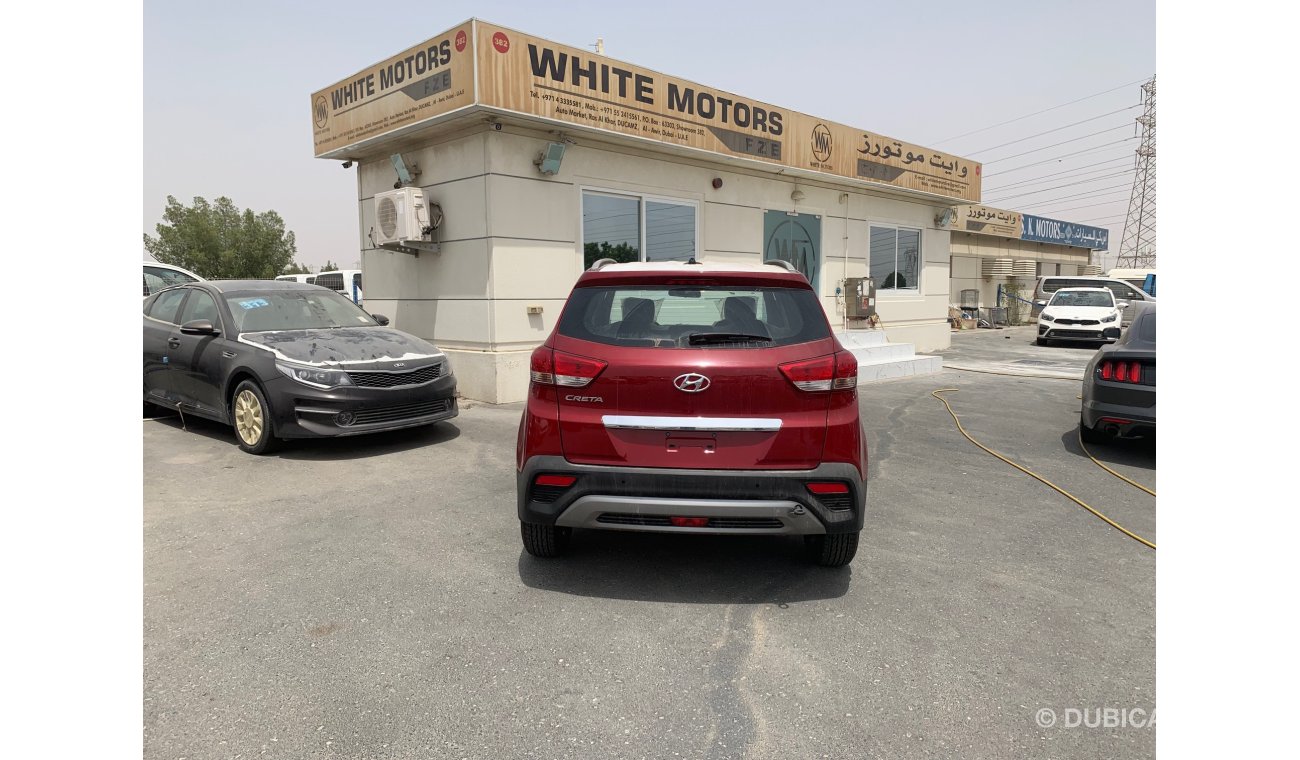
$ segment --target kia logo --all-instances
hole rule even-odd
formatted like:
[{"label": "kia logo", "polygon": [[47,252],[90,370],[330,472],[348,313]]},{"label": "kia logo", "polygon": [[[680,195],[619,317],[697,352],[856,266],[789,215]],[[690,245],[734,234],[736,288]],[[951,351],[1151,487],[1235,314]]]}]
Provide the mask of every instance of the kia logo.
[{"label": "kia logo", "polygon": [[695,373],[689,373],[680,375],[674,379],[673,383],[676,388],[684,392],[693,393],[704,391],[710,386],[711,382],[709,378],[701,374]]}]

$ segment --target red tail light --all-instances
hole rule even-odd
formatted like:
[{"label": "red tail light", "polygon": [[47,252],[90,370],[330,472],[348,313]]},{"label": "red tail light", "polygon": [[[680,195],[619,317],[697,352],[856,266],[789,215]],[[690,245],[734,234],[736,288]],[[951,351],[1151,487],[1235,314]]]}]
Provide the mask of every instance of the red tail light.
[{"label": "red tail light", "polygon": [[1106,360],[1099,365],[1098,372],[1100,379],[1137,384],[1142,383],[1142,364],[1137,361],[1126,362]]},{"label": "red tail light", "polygon": [[792,384],[801,390],[808,391],[825,391],[831,389],[835,373],[835,355],[829,355],[821,357],[778,365],[780,370]]},{"label": "red tail light", "polygon": [[841,494],[847,494],[849,491],[848,485],[841,482],[814,482],[806,484],[808,491],[816,495]]},{"label": "red tail light", "polygon": [[858,364],[852,354],[847,352],[839,352],[831,355],[778,365],[780,370],[790,382],[802,391],[826,391],[834,389],[851,389],[856,387]]},{"label": "red tail light", "polygon": [[556,385],[568,387],[583,387],[589,384],[608,366],[607,362],[568,354],[550,349],[543,346],[534,351],[530,360],[530,376],[533,382],[548,385]]},{"label": "red tail light", "polygon": [[850,352],[845,351],[836,353],[835,375],[833,387],[837,389],[845,389],[856,388],[857,384],[858,364],[856,359]]},{"label": "red tail light", "polygon": [[576,480],[576,476],[554,475],[538,475],[535,480],[535,486],[545,486],[566,488],[572,485]]},{"label": "red tail light", "polygon": [[554,385],[553,350],[545,346],[539,346],[532,354],[530,360],[530,376],[532,381],[541,384]]},{"label": "red tail light", "polygon": [[709,517],[680,517],[674,516],[669,518],[672,525],[676,527],[704,528],[708,526]]}]

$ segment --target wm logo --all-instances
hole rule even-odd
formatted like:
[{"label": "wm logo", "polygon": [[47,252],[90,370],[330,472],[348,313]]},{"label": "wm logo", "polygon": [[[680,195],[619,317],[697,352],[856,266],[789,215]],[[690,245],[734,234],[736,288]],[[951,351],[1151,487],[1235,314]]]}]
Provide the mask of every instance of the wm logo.
[{"label": "wm logo", "polygon": [[313,115],[315,124],[319,128],[323,128],[327,122],[329,114],[327,100],[322,96],[316,99],[313,108]]},{"label": "wm logo", "polygon": [[824,125],[819,123],[813,130],[812,139],[812,149],[814,157],[820,162],[824,162],[828,161],[831,155],[832,147],[832,136],[828,128]]}]

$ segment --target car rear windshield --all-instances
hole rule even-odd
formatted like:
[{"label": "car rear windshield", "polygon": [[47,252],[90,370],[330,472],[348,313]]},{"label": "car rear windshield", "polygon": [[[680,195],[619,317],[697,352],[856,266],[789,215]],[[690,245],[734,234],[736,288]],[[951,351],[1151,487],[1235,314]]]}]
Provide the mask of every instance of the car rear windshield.
[{"label": "car rear windshield", "polygon": [[810,290],[778,287],[666,286],[601,286],[577,288],[570,297],[557,332],[563,336],[612,345],[690,348],[709,347],[767,347],[797,344],[830,337],[829,325],[816,297]]},{"label": "car rear windshield", "polygon": [[1087,291],[1082,292],[1059,291],[1052,297],[1049,306],[1090,307],[1114,307],[1113,296],[1108,292]]},{"label": "car rear windshield", "polygon": [[224,294],[238,332],[251,332],[369,326],[377,325],[373,318],[346,298],[333,291],[321,290],[294,290],[290,291],[248,291]]}]

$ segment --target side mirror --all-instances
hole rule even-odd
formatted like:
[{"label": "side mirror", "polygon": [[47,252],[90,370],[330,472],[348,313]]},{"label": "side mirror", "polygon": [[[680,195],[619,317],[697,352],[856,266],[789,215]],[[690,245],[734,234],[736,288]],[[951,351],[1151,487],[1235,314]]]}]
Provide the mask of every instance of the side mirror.
[{"label": "side mirror", "polygon": [[200,319],[191,321],[181,325],[180,329],[183,334],[192,335],[200,335],[215,336],[220,334],[220,330],[214,327],[211,321],[206,319]]},{"label": "side mirror", "polygon": [[1116,302],[1116,308],[1121,309],[1125,309],[1130,306],[1130,302],[1126,300],[1120,300]]},{"label": "side mirror", "polygon": [[390,322],[389,318],[381,314],[371,314],[372,318],[381,326],[387,326]]}]

